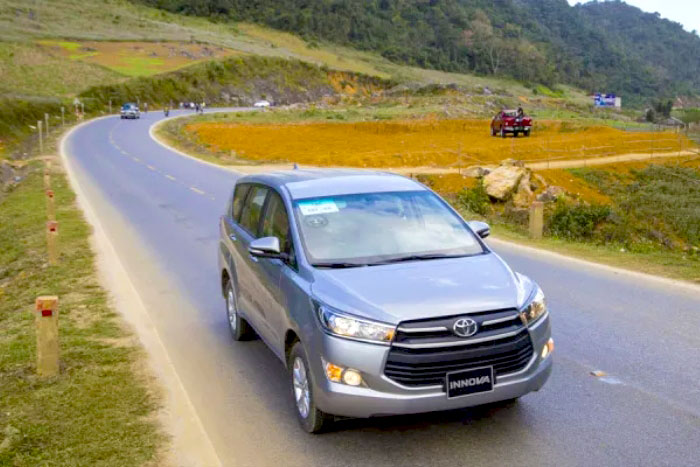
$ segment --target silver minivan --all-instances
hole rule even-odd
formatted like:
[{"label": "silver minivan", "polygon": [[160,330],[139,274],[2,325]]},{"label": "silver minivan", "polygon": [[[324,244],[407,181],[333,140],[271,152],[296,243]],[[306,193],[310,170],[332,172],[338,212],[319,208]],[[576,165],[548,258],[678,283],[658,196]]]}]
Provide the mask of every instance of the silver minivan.
[{"label": "silver minivan", "polygon": [[298,419],[305,430],[318,433],[335,417],[369,417],[446,410],[516,399],[543,386],[551,373],[553,344],[544,293],[532,280],[513,270],[481,240],[490,234],[488,224],[464,221],[447,203],[427,187],[411,179],[387,173],[353,170],[301,170],[244,176],[236,182],[227,210],[220,222],[219,268],[230,330],[235,341],[258,335],[287,366]]}]

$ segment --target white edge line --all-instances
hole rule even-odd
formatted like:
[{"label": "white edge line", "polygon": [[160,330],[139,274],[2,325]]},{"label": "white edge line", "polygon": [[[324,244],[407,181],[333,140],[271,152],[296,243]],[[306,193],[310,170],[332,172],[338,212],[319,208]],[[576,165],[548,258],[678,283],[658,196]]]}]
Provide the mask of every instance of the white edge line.
[{"label": "white edge line", "polygon": [[[118,307],[121,314],[125,316],[131,315],[133,322],[136,313],[140,314],[141,318],[145,318],[149,326],[135,328],[140,337],[142,342],[149,341],[153,342],[155,346],[145,346],[151,355],[151,367],[155,366],[156,360],[164,363],[165,367],[159,372],[157,368],[153,368],[157,373],[161,373],[165,378],[175,383],[175,388],[186,405],[189,414],[184,414],[195,423],[198,432],[201,439],[194,443],[198,448],[198,452],[193,454],[200,456],[201,465],[222,465],[221,461],[174,366],[165,346],[156,328],[151,319],[146,306],[126,270],[114,246],[106,234],[104,229],[89,200],[79,183],[67,154],[66,143],[72,133],[82,127],[95,121],[112,117],[112,115],[93,119],[80,123],[72,128],[61,137],[59,145],[60,158],[63,162],[70,185],[76,195],[77,203],[85,215],[87,221],[93,228],[93,249],[97,255],[109,258],[109,262],[118,268],[121,276],[126,278],[128,291],[125,291],[133,298],[140,309],[136,310],[124,307]],[[168,408],[171,420],[175,418],[177,411],[172,407],[174,400]],[[174,389],[164,381],[166,389]],[[103,245],[105,249],[97,249],[97,244]],[[114,295],[116,293],[109,287],[105,287]],[[169,433],[175,437],[177,433]],[[126,297],[123,301],[129,301]]]},{"label": "white edge line", "polygon": [[[157,143],[167,149],[183,157],[196,161],[196,162],[214,167],[218,169],[241,175],[241,173],[228,166],[225,166],[201,159],[186,153],[170,145],[161,139],[157,137],[155,133],[158,128],[167,121],[192,117],[194,115],[186,114],[162,119],[155,122],[149,127],[149,137]],[[239,111],[254,111],[254,109],[243,109],[233,110],[230,109],[226,110],[214,110],[207,112],[207,114],[232,112]]]},{"label": "white edge line", "polygon": [[490,238],[486,243],[491,243],[500,244],[533,254],[544,256],[561,261],[568,261],[576,264],[590,267],[612,273],[619,274],[650,281],[656,282],[660,285],[672,286],[688,290],[694,292],[700,292],[700,286],[690,282],[681,280],[668,278],[612,266],[562,254],[548,250],[496,238]]},{"label": "white edge line", "polygon": [[[687,281],[673,279],[611,266],[550,251],[510,241],[495,238],[491,238],[488,242],[499,243],[528,251],[529,253],[542,255],[562,261],[567,261],[600,269],[605,271],[657,282],[660,284],[674,286],[696,292],[700,292],[700,286]],[[193,160],[200,163],[235,173],[240,174],[232,168],[207,161],[193,156],[173,147],[162,140],[155,135],[155,131],[160,125],[169,120],[192,117],[190,115],[181,115],[159,120],[150,126],[149,131],[150,137],[157,143],[169,150],[179,155]],[[232,112],[232,110],[217,110],[208,112],[211,113]]]}]

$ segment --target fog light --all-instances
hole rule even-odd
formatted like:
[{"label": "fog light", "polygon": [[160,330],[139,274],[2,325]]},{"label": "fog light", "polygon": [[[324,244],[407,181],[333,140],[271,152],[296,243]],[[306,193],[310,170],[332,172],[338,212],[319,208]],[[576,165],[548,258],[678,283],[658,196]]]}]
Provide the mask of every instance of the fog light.
[{"label": "fog light", "polygon": [[544,359],[550,354],[553,352],[554,348],[554,342],[552,338],[551,337],[543,347],[541,353],[541,358]]},{"label": "fog light", "polygon": [[325,371],[328,379],[333,382],[341,382],[341,378],[343,373],[343,368],[328,362],[324,362]]},{"label": "fog light", "polygon": [[353,369],[347,369],[342,375],[342,379],[345,384],[352,386],[358,386],[362,383],[362,379],[361,374],[357,371]]}]

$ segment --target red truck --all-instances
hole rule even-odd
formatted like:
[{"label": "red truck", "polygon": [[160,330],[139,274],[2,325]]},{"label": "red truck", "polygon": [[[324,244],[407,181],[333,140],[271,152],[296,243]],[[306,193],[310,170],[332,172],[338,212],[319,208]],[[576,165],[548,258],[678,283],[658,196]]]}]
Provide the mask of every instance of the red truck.
[{"label": "red truck", "polygon": [[507,133],[512,133],[516,138],[520,132],[521,133],[529,137],[532,126],[532,119],[524,114],[519,115],[518,110],[501,110],[492,120],[490,126],[492,136],[500,136],[505,138]]}]

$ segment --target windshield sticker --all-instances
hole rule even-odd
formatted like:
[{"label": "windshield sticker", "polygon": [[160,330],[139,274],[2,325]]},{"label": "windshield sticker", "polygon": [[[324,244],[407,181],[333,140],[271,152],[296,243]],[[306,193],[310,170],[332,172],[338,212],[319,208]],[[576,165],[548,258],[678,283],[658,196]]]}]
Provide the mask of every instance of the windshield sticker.
[{"label": "windshield sticker", "polygon": [[301,212],[304,216],[308,216],[322,214],[334,213],[339,211],[338,207],[333,200],[317,200],[319,201],[300,202],[298,205]]}]

